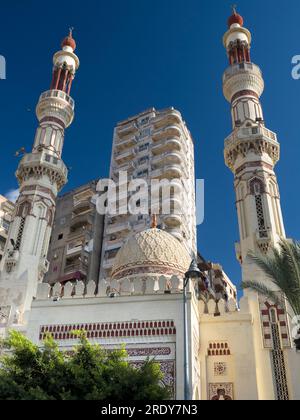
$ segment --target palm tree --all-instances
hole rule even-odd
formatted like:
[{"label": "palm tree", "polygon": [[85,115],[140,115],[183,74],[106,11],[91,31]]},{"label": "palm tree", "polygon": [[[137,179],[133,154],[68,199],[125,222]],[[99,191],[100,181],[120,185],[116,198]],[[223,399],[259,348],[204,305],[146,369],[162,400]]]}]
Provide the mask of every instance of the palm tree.
[{"label": "palm tree", "polygon": [[[288,302],[295,315],[296,316],[300,316],[300,243],[295,241],[292,242],[284,239],[279,243],[279,247],[272,247],[271,256],[263,256],[256,254],[250,253],[249,257],[266,275],[275,287],[274,289],[280,290]],[[256,281],[246,281],[242,283],[242,289],[251,289],[267,297],[275,303],[278,304],[282,303],[282,300],[275,291],[263,283]],[[300,350],[300,337],[294,341],[298,350]],[[298,336],[300,333],[299,329]]]}]

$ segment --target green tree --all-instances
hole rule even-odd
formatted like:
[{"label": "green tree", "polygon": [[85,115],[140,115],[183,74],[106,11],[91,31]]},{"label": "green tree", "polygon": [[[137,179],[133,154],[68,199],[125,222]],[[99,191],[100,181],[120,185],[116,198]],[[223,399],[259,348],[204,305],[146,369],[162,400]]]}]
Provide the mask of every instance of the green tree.
[{"label": "green tree", "polygon": [[1,342],[2,354],[0,361],[0,400],[104,400],[111,399],[115,401],[132,400],[164,400],[170,398],[170,390],[161,385],[162,375],[159,364],[152,360],[147,360],[140,369],[136,369],[128,363],[125,349],[110,351],[106,351],[99,346],[91,344],[87,339],[84,333],[79,333],[79,344],[70,352],[64,352],[60,351],[55,341],[50,336],[45,340],[43,349],[38,347],[20,333],[12,331],[7,339]]},{"label": "green tree", "polygon": [[[260,268],[275,287],[276,288],[269,287],[267,285],[257,281],[246,281],[242,283],[243,289],[251,289],[269,298],[275,303],[282,304],[284,299],[287,300],[295,316],[300,316],[300,243],[295,241],[282,240],[279,244],[279,247],[273,247],[271,250],[270,256],[263,256],[251,253],[248,257]],[[283,298],[278,295],[274,290],[278,290],[282,292]],[[300,348],[300,344],[299,340],[295,340],[296,346]]]}]

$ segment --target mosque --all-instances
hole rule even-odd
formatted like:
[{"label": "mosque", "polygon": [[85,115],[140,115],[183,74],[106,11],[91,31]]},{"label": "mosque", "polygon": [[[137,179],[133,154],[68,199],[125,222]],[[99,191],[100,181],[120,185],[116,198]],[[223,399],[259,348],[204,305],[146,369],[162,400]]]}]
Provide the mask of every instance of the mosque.
[{"label": "mosque", "polygon": [[[174,214],[104,216],[102,232],[95,230],[97,238],[102,237],[102,250],[96,249],[100,264],[99,278],[85,277],[83,271],[74,277],[69,274],[53,284],[44,280],[55,264],[55,253],[49,261],[49,245],[56,216],[57,196],[67,182],[68,170],[62,159],[65,131],[73,122],[75,103],[70,95],[75,75],[80,65],[76,52],[76,44],[71,31],[62,44],[61,50],[54,54],[51,88],[40,95],[36,110],[39,123],[31,152],[22,156],[16,174],[20,188],[0,266],[0,336],[4,337],[11,328],[20,331],[41,347],[46,334],[51,333],[62,349],[72,349],[77,339],[73,330],[84,329],[91,341],[109,349],[125,344],[130,362],[138,368],[148,356],[158,361],[164,375],[164,385],[171,387],[174,399],[215,400],[300,400],[300,356],[296,351],[293,339],[293,322],[287,307],[275,305],[265,297],[248,290],[239,302],[235,287],[223,271],[222,266],[205,261],[197,251],[196,243],[194,159],[192,138],[179,112],[172,108],[162,111],[148,110],[117,125],[114,137],[110,178],[114,178],[115,171],[130,170],[130,178],[167,179],[179,184],[186,178],[184,192],[190,204],[188,215],[183,208],[179,214]],[[264,89],[264,82],[260,68],[250,60],[251,34],[244,26],[243,18],[234,10],[228,21],[228,29],[222,40],[230,63],[223,76],[223,89],[225,97],[231,105],[233,131],[225,140],[224,152],[225,162],[234,175],[240,242],[235,245],[237,257],[241,265],[243,280],[258,280],[268,285],[271,281],[248,259],[249,251],[265,254],[285,236],[278,184],[274,168],[280,157],[280,146],[276,134],[266,127],[260,98]],[[93,199],[85,197],[77,201],[72,232],[73,236]],[[68,259],[79,246],[75,244],[67,249]],[[75,266],[74,257],[69,264]]]}]

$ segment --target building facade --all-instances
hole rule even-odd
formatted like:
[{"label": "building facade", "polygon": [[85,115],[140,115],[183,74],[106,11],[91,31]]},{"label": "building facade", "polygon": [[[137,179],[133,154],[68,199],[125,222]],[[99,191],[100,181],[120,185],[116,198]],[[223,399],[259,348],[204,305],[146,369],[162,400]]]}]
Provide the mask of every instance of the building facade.
[{"label": "building facade", "polygon": [[13,203],[1,195],[0,196],[0,263],[2,259],[4,254],[4,251],[7,241],[9,229],[11,224],[15,208],[15,207],[14,203]]},{"label": "building facade", "polygon": [[99,215],[93,202],[93,198],[96,194],[97,180],[95,180],[58,197],[56,204],[56,209],[48,256],[47,258],[50,263],[49,270],[46,274],[44,281],[52,285],[57,282],[64,283],[70,281],[75,282],[80,279],[86,283],[92,280],[96,281],[99,277],[101,250],[103,238],[103,224],[104,220],[103,216]]},{"label": "building facade", "polygon": [[[115,128],[114,133],[110,171],[110,178],[118,185],[117,196],[117,209],[125,205],[125,210],[114,214],[108,214],[105,223],[104,238],[102,256],[102,268],[100,278],[104,279],[110,276],[116,255],[128,237],[133,234],[144,230],[151,225],[151,214],[157,213],[158,225],[182,242],[190,254],[196,253],[196,235],[194,157],[194,147],[191,135],[180,113],[173,108],[160,111],[153,109],[148,110],[119,123]],[[134,215],[129,209],[130,203],[136,191],[136,187],[127,192],[124,188],[124,184],[130,189],[131,180],[142,180],[148,189],[148,201],[144,207],[142,202]],[[164,182],[170,182],[170,188],[165,190],[166,196],[162,192],[162,186]],[[153,185],[153,180],[162,181],[161,187]],[[187,202],[191,205],[183,206]]]}]

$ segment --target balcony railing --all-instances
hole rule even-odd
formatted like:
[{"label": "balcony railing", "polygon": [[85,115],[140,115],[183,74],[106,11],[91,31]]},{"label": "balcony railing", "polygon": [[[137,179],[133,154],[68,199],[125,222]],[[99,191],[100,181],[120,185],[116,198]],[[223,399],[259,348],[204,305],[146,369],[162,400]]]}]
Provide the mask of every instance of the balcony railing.
[{"label": "balcony railing", "polygon": [[134,147],[137,143],[138,141],[136,137],[134,136],[132,136],[126,139],[119,138],[115,143],[115,146],[117,150],[122,150],[130,147]]},{"label": "balcony railing", "polygon": [[182,123],[182,117],[179,111],[177,111],[174,109],[168,109],[170,110],[166,110],[165,113],[160,114],[156,117],[154,118],[153,123],[155,127],[159,127],[163,125],[166,125],[166,123],[171,123],[169,124],[176,123],[174,124],[178,123],[178,124]]},{"label": "balcony railing", "polygon": [[112,234],[118,232],[126,231],[130,231],[131,230],[131,226],[129,222],[124,222],[120,223],[108,224],[106,229],[106,233],[108,234]]},{"label": "balcony railing", "polygon": [[152,135],[153,142],[154,141],[161,140],[162,138],[171,137],[180,138],[182,134],[182,129],[180,125],[178,124],[173,124],[171,125],[170,125],[161,129],[155,130]]},{"label": "balcony railing", "polygon": [[135,122],[131,122],[117,127],[117,132],[120,137],[128,135],[132,133],[135,133],[138,129],[138,128]]},{"label": "balcony railing", "polygon": [[239,139],[248,139],[254,137],[258,137],[262,136],[266,137],[276,143],[278,143],[277,139],[277,135],[273,132],[262,126],[255,126],[257,127],[242,128],[234,132],[229,136],[226,138],[225,143],[227,145]]},{"label": "balcony railing", "polygon": [[184,156],[179,153],[174,152],[170,151],[171,152],[167,152],[163,153],[160,155],[153,157],[152,162],[153,164],[157,164],[160,162],[166,162],[168,161],[172,163],[176,163],[181,164],[184,157]]},{"label": "balcony railing", "polygon": [[229,67],[224,73],[223,78],[223,82],[225,82],[231,77],[237,74],[244,73],[254,73],[259,76],[262,77],[262,73],[259,67],[256,65],[252,63],[240,63]]},{"label": "balcony railing", "polygon": [[50,90],[41,94],[40,99],[40,101],[47,98],[60,98],[64,100],[70,104],[73,110],[74,110],[75,106],[75,103],[73,99],[68,95],[64,92],[60,90]]},{"label": "balcony railing", "polygon": [[133,149],[130,149],[130,150],[123,152],[116,153],[114,156],[115,161],[118,162],[128,161],[134,157],[135,157],[136,153],[137,152]]}]

